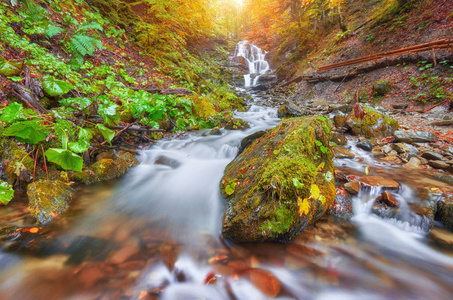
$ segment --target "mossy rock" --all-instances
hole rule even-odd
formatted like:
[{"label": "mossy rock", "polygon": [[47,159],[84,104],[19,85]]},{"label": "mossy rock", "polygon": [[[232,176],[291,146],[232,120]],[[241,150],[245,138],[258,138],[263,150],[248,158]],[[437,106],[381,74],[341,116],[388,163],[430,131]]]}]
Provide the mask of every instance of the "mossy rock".
[{"label": "mossy rock", "polygon": [[381,80],[374,83],[372,88],[373,94],[373,96],[381,97],[387,95],[391,89],[392,88],[392,84],[387,80]]},{"label": "mossy rock", "polygon": [[29,209],[32,214],[40,224],[45,224],[51,222],[56,214],[58,215],[64,212],[69,206],[73,193],[72,189],[65,182],[58,180],[50,181],[44,180],[40,180],[28,185],[27,190],[27,195],[29,199]]},{"label": "mossy rock", "polygon": [[243,130],[251,127],[250,126],[246,121],[245,121],[241,119],[233,118],[232,117],[225,125],[225,129],[230,130]]},{"label": "mossy rock", "polygon": [[227,204],[226,212],[224,216],[222,232],[225,238],[238,242],[271,241],[288,241],[297,236],[302,230],[322,216],[335,199],[333,153],[329,146],[331,125],[330,121],[325,117],[287,118],[279,125],[255,141],[249,146],[227,166],[220,187],[222,195],[226,198]]},{"label": "mossy rock", "polygon": [[[0,155],[1,161],[7,162],[4,171],[5,178],[8,183],[12,185],[16,185],[16,189],[17,188],[25,190],[26,182],[30,182],[32,178],[32,174],[34,166],[34,162],[32,158],[13,141],[7,138],[1,138],[0,143],[1,150]],[[15,184],[19,178],[19,185]]]},{"label": "mossy rock", "polygon": [[377,110],[366,104],[360,104],[359,107],[365,113],[361,119],[360,113],[358,117],[354,109],[349,115],[346,120],[346,124],[351,133],[355,135],[362,135],[368,138],[378,138],[388,136],[394,134],[392,133],[400,127],[397,121],[377,111]]},{"label": "mossy rock", "polygon": [[287,102],[279,107],[278,112],[278,117],[281,118],[302,117],[300,116],[308,115],[308,113],[302,110],[296,105],[292,102],[291,101],[287,101]]},{"label": "mossy rock", "polygon": [[80,172],[76,172],[72,175],[71,179],[79,183],[86,184],[91,184],[96,182],[101,181],[117,178],[123,175],[128,171],[130,167],[138,165],[139,163],[136,157],[132,154],[128,152],[121,152],[112,158],[103,158],[96,162],[91,167]]},{"label": "mossy rock", "polygon": [[453,230],[453,197],[449,196],[443,196],[442,199],[437,202],[437,210],[436,219],[442,222],[445,226],[451,230]]}]

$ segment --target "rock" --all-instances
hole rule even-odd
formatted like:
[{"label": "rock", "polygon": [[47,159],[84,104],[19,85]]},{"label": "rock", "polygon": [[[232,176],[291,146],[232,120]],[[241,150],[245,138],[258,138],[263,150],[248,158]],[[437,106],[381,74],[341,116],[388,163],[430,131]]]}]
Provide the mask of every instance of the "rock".
[{"label": "rock", "polygon": [[408,144],[417,143],[426,143],[438,141],[434,133],[425,131],[420,131],[406,132],[401,130],[393,132],[393,135],[397,142],[410,143]]},{"label": "rock", "polygon": [[302,110],[296,105],[292,102],[291,101],[287,101],[287,102],[279,107],[278,112],[278,117],[281,118],[285,118],[298,117],[303,116],[308,114]]},{"label": "rock", "polygon": [[396,152],[400,154],[403,153],[410,153],[410,149],[406,143],[396,143],[392,145],[393,150],[398,151]]},{"label": "rock", "polygon": [[345,184],[344,187],[346,191],[353,195],[357,195],[360,191],[360,183],[357,181],[352,181]]},{"label": "rock", "polygon": [[395,109],[405,109],[410,105],[406,104],[394,104],[393,107]]},{"label": "rock", "polygon": [[45,224],[51,222],[55,216],[64,212],[69,206],[73,193],[72,189],[65,182],[57,180],[52,181],[40,180],[28,185],[27,190],[27,194],[29,201],[29,207],[30,212],[40,224]]},{"label": "rock", "polygon": [[[375,138],[387,136],[393,134],[393,132],[399,128],[398,122],[391,118],[379,112],[368,105],[364,104],[360,104],[360,111],[353,110],[349,115],[346,120],[346,124],[350,132],[355,135],[362,135],[368,138],[375,137]],[[361,111],[363,115],[359,115]]]},{"label": "rock", "polygon": [[441,160],[431,160],[427,163],[432,167],[436,169],[448,170],[452,170],[451,166],[447,163]]},{"label": "rock", "polygon": [[271,82],[277,80],[277,75],[273,74],[263,74],[265,75],[261,75],[258,80],[259,83],[264,83]]},{"label": "rock", "polygon": [[380,201],[384,203],[386,205],[390,207],[398,207],[399,205],[399,204],[395,197],[387,191],[384,191],[376,200],[376,201]]},{"label": "rock", "polygon": [[419,169],[421,168],[421,160],[416,157],[411,157],[407,163],[403,166],[410,168]]},{"label": "rock", "polygon": [[335,146],[331,149],[333,149],[335,158],[341,159],[346,158],[354,158],[355,156],[354,154],[350,153],[348,149],[342,146]]},{"label": "rock", "polygon": [[451,230],[453,230],[453,200],[451,195],[441,195],[441,199],[437,202],[437,207],[436,220],[438,220],[442,222],[445,226]]},{"label": "rock", "polygon": [[334,202],[329,209],[329,213],[334,216],[337,220],[342,221],[347,221],[351,219],[353,215],[352,206],[352,195],[346,192],[347,191],[341,188],[336,189],[336,197]]},{"label": "rock", "polygon": [[102,152],[96,156],[96,161],[99,161],[103,159],[114,159],[116,155],[115,154],[113,150],[109,150],[109,151]]},{"label": "rock", "polygon": [[281,288],[281,284],[277,278],[270,272],[266,270],[254,268],[247,269],[246,272],[250,278],[250,282],[259,290],[268,297],[273,298],[277,296]]},{"label": "rock", "polygon": [[246,121],[245,121],[241,119],[235,118],[231,118],[225,125],[225,129],[230,130],[243,130],[251,127],[250,126]]},{"label": "rock", "polygon": [[178,161],[174,159],[168,157],[164,155],[160,155],[154,162],[155,164],[164,165],[172,168],[173,169],[180,167],[181,163]]},{"label": "rock", "polygon": [[246,148],[250,145],[257,139],[261,137],[265,134],[266,134],[266,131],[258,131],[244,138],[241,142],[241,143],[240,147],[238,151],[238,155],[243,152],[245,148]]},{"label": "rock", "polygon": [[313,102],[311,105],[314,109],[315,108],[319,106],[328,106],[329,104],[330,103],[326,100],[322,99],[319,99],[314,101]]},{"label": "rock", "polygon": [[333,121],[336,128],[339,128],[344,126],[345,124],[346,118],[344,114],[340,113],[338,114],[337,114],[333,117]]},{"label": "rock", "polygon": [[338,133],[334,133],[331,139],[331,143],[332,142],[338,145],[342,145],[343,146],[347,144],[348,140],[343,134]]},{"label": "rock", "polygon": [[322,216],[329,206],[333,203],[335,196],[333,161],[333,153],[329,147],[330,135],[330,125],[326,119],[321,117],[285,119],[276,127],[250,145],[226,167],[224,175],[220,185],[222,195],[226,198],[227,206],[223,221],[222,232],[225,238],[237,242],[270,241],[288,241],[297,236],[302,230]]},{"label": "rock", "polygon": [[209,133],[211,135],[220,135],[222,134],[220,128],[218,127],[216,127],[212,129]]},{"label": "rock", "polygon": [[361,149],[366,150],[364,151],[371,152],[373,148],[373,147],[370,142],[369,140],[364,140],[359,142],[358,142],[356,146]]},{"label": "rock", "polygon": [[372,150],[372,155],[376,158],[380,158],[385,156],[385,154],[383,152],[383,148],[378,146],[379,147],[374,147]]},{"label": "rock", "polygon": [[382,177],[383,176],[363,176],[358,179],[362,186],[369,187],[381,187],[384,189],[392,190],[396,190],[400,187],[399,183],[391,179]]},{"label": "rock", "polygon": [[372,88],[373,92],[373,96],[385,96],[390,91],[391,87],[391,85],[388,80],[380,80],[382,81],[375,82]]},{"label": "rock", "polygon": [[443,160],[443,156],[441,154],[431,151],[427,151],[423,153],[422,152],[421,157],[422,157],[428,160]]},{"label": "rock", "polygon": [[120,176],[120,172],[118,166],[113,160],[114,159],[101,159],[101,160],[95,163],[91,166],[91,169],[94,173],[96,178],[100,181],[107,180],[119,177]]}]

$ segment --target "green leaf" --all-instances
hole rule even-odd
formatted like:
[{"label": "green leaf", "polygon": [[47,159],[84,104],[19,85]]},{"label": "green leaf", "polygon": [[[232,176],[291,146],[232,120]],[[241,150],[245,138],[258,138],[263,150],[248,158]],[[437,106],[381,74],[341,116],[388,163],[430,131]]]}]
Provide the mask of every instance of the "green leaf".
[{"label": "green leaf", "polygon": [[4,59],[4,58],[0,56],[0,75],[5,76],[16,76],[20,75],[23,65],[23,61],[12,60],[8,61]]},{"label": "green leaf", "polygon": [[77,142],[70,142],[68,145],[71,150],[76,153],[81,153],[85,152],[89,149],[90,145],[90,143],[86,140],[81,140]]},{"label": "green leaf", "polygon": [[235,192],[235,188],[237,184],[234,182],[225,186],[225,192],[227,195],[231,195]]},{"label": "green leaf", "polygon": [[316,139],[315,144],[318,146],[322,146],[323,145],[321,141],[317,140]]},{"label": "green leaf", "polygon": [[115,135],[115,131],[112,130],[108,128],[101,124],[97,124],[96,126],[100,131],[104,138],[105,138],[110,144]]},{"label": "green leaf", "polygon": [[24,79],[22,77],[18,76],[11,76],[7,78],[11,80],[14,82],[20,82]]},{"label": "green leaf", "polygon": [[63,28],[51,25],[46,28],[45,33],[44,33],[47,39],[51,39],[54,36],[65,31]]},{"label": "green leaf", "polygon": [[11,185],[6,182],[0,180],[0,202],[6,205],[7,204],[11,201],[14,196],[14,191]]},{"label": "green leaf", "polygon": [[39,124],[40,120],[33,120],[29,121],[23,121],[15,123],[9,127],[5,131],[4,129],[3,135],[8,136],[14,136],[20,141],[31,144],[36,144],[46,139],[47,135],[50,133],[48,129]]},{"label": "green leaf", "polygon": [[327,152],[327,148],[325,146],[321,145],[320,148],[321,152],[325,154]]},{"label": "green leaf", "polygon": [[294,187],[298,188],[302,188],[304,185],[296,178],[292,178]]},{"label": "green leaf", "polygon": [[79,156],[71,151],[66,149],[50,148],[45,152],[46,158],[47,156],[48,161],[55,163],[61,166],[65,170],[81,171],[83,167],[83,159]]},{"label": "green leaf", "polygon": [[71,83],[61,80],[55,79],[54,77],[50,76],[44,76],[42,84],[43,84],[44,91],[50,96],[55,97],[53,96],[57,96],[65,94],[69,92],[69,90],[73,89],[73,85]]},{"label": "green leaf", "polygon": [[79,133],[79,140],[84,140],[88,141],[92,139],[93,136],[90,130],[82,128],[80,128]]},{"label": "green leaf", "polygon": [[13,102],[3,109],[2,114],[0,118],[0,120],[9,123],[11,123],[18,120],[24,120],[25,118],[22,111],[23,109],[22,105],[18,103]]}]

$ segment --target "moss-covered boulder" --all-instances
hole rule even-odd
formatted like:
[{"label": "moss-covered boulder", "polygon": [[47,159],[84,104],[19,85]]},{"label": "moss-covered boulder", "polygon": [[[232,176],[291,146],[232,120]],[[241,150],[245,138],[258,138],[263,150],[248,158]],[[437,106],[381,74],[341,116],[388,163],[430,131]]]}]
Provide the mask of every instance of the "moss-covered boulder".
[{"label": "moss-covered boulder", "polygon": [[389,117],[366,104],[359,104],[349,115],[346,120],[346,124],[351,133],[355,135],[362,135],[368,138],[376,137],[375,138],[388,136],[394,134],[392,133],[400,127],[397,121]]},{"label": "moss-covered boulder", "polygon": [[295,237],[306,227],[318,219],[334,201],[335,197],[333,158],[333,153],[329,146],[331,124],[327,118],[319,117],[300,118],[286,119],[279,125],[255,141],[249,146],[227,166],[220,185],[221,191],[227,202],[226,212],[224,216],[222,232],[225,238],[238,242],[271,241],[288,241]]},{"label": "moss-covered boulder", "polygon": [[79,183],[86,184],[91,184],[100,181],[108,180],[112,179],[117,178],[123,175],[128,171],[130,167],[138,165],[139,163],[136,157],[132,154],[128,152],[121,152],[118,154],[114,154],[114,158],[103,158],[99,160],[88,168],[80,172],[76,172],[72,175],[71,179]]},{"label": "moss-covered boulder", "polygon": [[284,118],[299,117],[311,114],[304,111],[292,102],[291,101],[287,101],[287,102],[279,107],[278,112],[278,117],[280,118]]},{"label": "moss-covered boulder", "polygon": [[230,130],[242,130],[246,129],[250,127],[249,124],[245,121],[241,119],[235,118],[231,118],[225,125],[225,129]]},{"label": "moss-covered boulder", "polygon": [[450,195],[443,195],[441,199],[437,202],[437,212],[436,219],[442,222],[445,226],[451,230],[453,230],[453,197]]},{"label": "moss-covered boulder", "polygon": [[73,193],[72,189],[65,182],[58,180],[49,181],[45,180],[40,180],[28,185],[27,189],[27,193],[29,200],[29,207],[30,212],[40,224],[46,224],[53,220],[54,217],[64,212],[69,206]]},{"label": "moss-covered boulder", "polygon": [[33,174],[34,163],[33,159],[13,141],[3,136],[0,140],[0,161],[5,162],[4,171],[4,176],[7,182],[12,185],[15,185],[17,189],[25,190],[26,184],[31,181],[33,177],[32,172]]}]

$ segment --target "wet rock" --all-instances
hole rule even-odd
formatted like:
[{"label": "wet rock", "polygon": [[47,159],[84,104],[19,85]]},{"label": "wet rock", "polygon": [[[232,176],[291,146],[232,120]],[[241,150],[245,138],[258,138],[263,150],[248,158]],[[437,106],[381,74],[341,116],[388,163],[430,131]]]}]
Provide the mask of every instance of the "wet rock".
[{"label": "wet rock", "polygon": [[364,150],[368,152],[371,152],[373,148],[373,146],[372,146],[370,141],[368,140],[361,140],[363,141],[359,141],[356,146],[359,148]]},{"label": "wet rock", "polygon": [[14,186],[16,190],[26,190],[27,183],[29,183],[33,177],[34,162],[32,158],[13,141],[12,141],[7,138],[0,135],[0,157],[1,161],[5,161],[9,162],[4,166],[4,171],[3,175],[8,183]]},{"label": "wet rock", "polygon": [[251,127],[250,126],[246,121],[245,121],[241,119],[235,118],[231,118],[225,125],[225,129],[230,130],[243,130]]},{"label": "wet rock", "polygon": [[345,184],[344,187],[346,191],[353,195],[357,195],[360,191],[360,183],[357,181],[352,181]]},{"label": "wet rock", "polygon": [[433,176],[433,177],[446,183],[448,183],[453,184],[453,176],[449,175],[440,174],[436,174],[434,175]]},{"label": "wet rock", "polygon": [[[329,124],[325,118],[317,117],[285,119],[276,127],[250,145],[226,167],[224,175],[220,185],[222,195],[226,198],[227,206],[223,222],[222,232],[225,238],[238,242],[267,241],[288,241],[297,236],[301,231],[320,217],[334,201],[335,195],[333,164],[333,153],[329,147],[330,135]],[[319,144],[323,146],[323,152]]]},{"label": "wet rock", "polygon": [[220,128],[218,127],[216,127],[212,129],[209,133],[211,135],[220,135],[222,134]]},{"label": "wet rock", "polygon": [[69,206],[73,193],[72,189],[65,182],[57,180],[54,181],[40,180],[28,185],[27,190],[27,194],[29,201],[29,207],[30,212],[40,224],[45,224],[51,222],[54,218],[56,216],[66,211]]},{"label": "wet rock", "polygon": [[415,157],[411,157],[407,163],[403,166],[410,168],[419,169],[421,168],[421,162],[419,158]]},{"label": "wet rock", "polygon": [[307,113],[301,109],[291,101],[287,101],[287,102],[279,107],[278,112],[278,117],[281,118],[285,118],[298,117],[302,116],[307,115]]},{"label": "wet rock", "polygon": [[156,159],[154,163],[156,164],[163,165],[170,167],[173,169],[179,168],[181,164],[180,162],[176,160],[163,155],[161,155]]},{"label": "wet rock", "polygon": [[396,152],[400,154],[405,153],[410,153],[410,149],[406,143],[396,143],[392,145],[393,150],[398,151]]},{"label": "wet rock", "polygon": [[335,146],[332,148],[334,152],[335,158],[341,159],[348,158],[354,158],[355,156],[354,154],[350,153],[348,149],[342,146]]},{"label": "wet rock", "polygon": [[422,152],[421,157],[422,157],[428,160],[443,160],[443,156],[441,154],[431,151],[427,151],[423,153]]},{"label": "wet rock", "polygon": [[368,105],[364,104],[360,104],[360,109],[352,111],[347,118],[346,124],[351,133],[355,135],[362,135],[368,138],[375,137],[375,138],[387,136],[393,134],[393,132],[399,128],[398,122]]},{"label": "wet rock", "polygon": [[353,215],[352,206],[352,195],[346,192],[347,191],[341,188],[336,189],[336,197],[334,202],[329,209],[329,213],[334,216],[337,220],[342,221],[347,221],[351,219]]},{"label": "wet rock", "polygon": [[427,163],[432,167],[436,169],[449,170],[447,171],[453,170],[449,164],[444,161],[440,160],[431,160]]},{"label": "wet rock", "polygon": [[385,156],[385,154],[383,152],[383,148],[379,146],[372,148],[372,153],[375,158],[380,158]]},{"label": "wet rock", "polygon": [[333,117],[333,121],[336,128],[339,128],[344,126],[346,121],[346,116],[344,114],[340,113],[338,114],[337,114]]},{"label": "wet rock", "polygon": [[386,80],[382,80],[374,83],[372,89],[374,97],[375,96],[385,96],[389,92],[391,88],[391,84]]},{"label": "wet rock", "polygon": [[348,140],[345,136],[345,135],[338,133],[334,133],[331,139],[331,143],[332,142],[338,145],[343,146],[347,144]]},{"label": "wet rock", "polygon": [[95,176],[99,181],[112,179],[120,176],[120,172],[117,164],[111,159],[103,159],[91,165],[91,170],[94,172]]},{"label": "wet rock", "polygon": [[395,109],[405,109],[410,105],[406,104],[394,104],[393,107]]},{"label": "wet rock", "polygon": [[266,83],[271,82],[277,80],[277,75],[273,74],[264,74],[266,75],[261,75],[258,80],[259,83]]},{"label": "wet rock", "polygon": [[381,187],[384,189],[392,190],[396,190],[400,187],[399,183],[391,179],[382,177],[383,176],[363,176],[358,179],[358,180],[362,186],[367,187]]},{"label": "wet rock", "polygon": [[445,226],[451,230],[453,230],[453,200],[451,195],[442,195],[442,198],[437,202],[437,206],[436,219],[441,221]]},{"label": "wet rock", "polygon": [[277,296],[281,288],[281,284],[279,280],[270,272],[266,270],[260,269],[251,268],[246,271],[250,279],[250,282],[259,290],[268,297],[273,298]]},{"label": "wet rock", "polygon": [[115,154],[113,150],[108,151],[102,152],[96,156],[96,161],[99,161],[103,159],[114,159],[116,155]]},{"label": "wet rock", "polygon": [[410,143],[408,144],[417,143],[426,143],[438,141],[434,133],[425,131],[417,131],[409,132],[403,131],[399,130],[401,131],[396,131],[392,134],[397,142]]},{"label": "wet rock", "polygon": [[399,204],[395,197],[387,191],[385,191],[375,200],[378,201],[379,201],[383,203],[389,207],[398,207],[399,205]]},{"label": "wet rock", "polygon": [[238,151],[238,155],[241,153],[250,145],[257,139],[263,136],[268,131],[258,131],[244,138],[241,142],[241,143],[240,147]]}]

